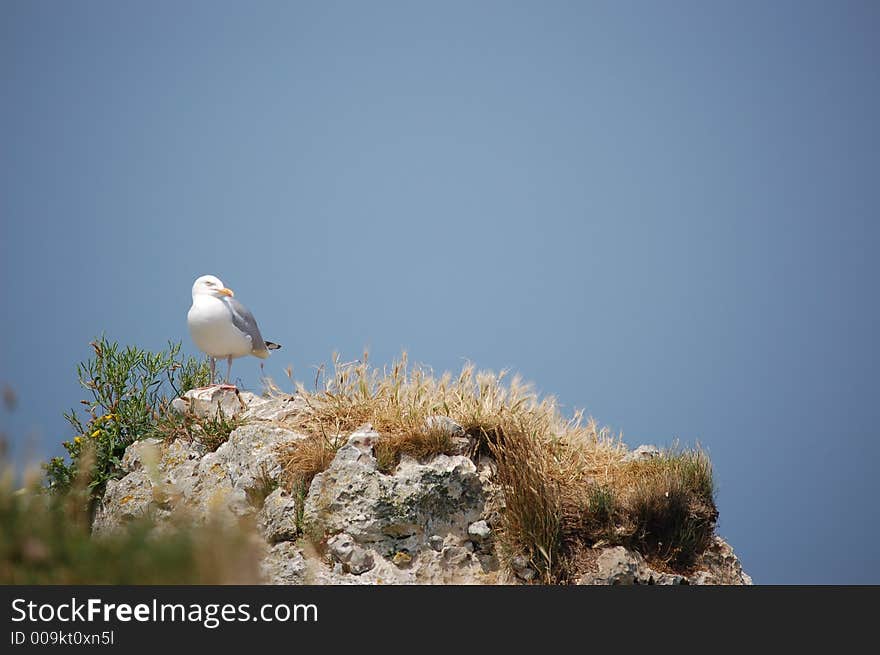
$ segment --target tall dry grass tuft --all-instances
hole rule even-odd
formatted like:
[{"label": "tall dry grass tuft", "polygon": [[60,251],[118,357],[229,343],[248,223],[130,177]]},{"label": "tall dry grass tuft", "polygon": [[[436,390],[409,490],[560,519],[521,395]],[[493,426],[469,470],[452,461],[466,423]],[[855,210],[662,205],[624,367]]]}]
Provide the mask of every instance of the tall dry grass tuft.
[{"label": "tall dry grass tuft", "polygon": [[489,444],[491,454],[496,458],[498,478],[505,502],[501,531],[502,558],[509,562],[515,556],[525,556],[546,583],[557,582],[563,560],[562,485],[551,450],[530,425],[508,426],[497,432],[497,439]]},{"label": "tall dry grass tuft", "polygon": [[289,491],[299,487],[307,487],[314,476],[323,471],[328,467],[341,444],[339,439],[328,440],[319,435],[311,435],[301,441],[285,445],[280,448],[279,460],[284,470],[284,479],[285,485]]}]

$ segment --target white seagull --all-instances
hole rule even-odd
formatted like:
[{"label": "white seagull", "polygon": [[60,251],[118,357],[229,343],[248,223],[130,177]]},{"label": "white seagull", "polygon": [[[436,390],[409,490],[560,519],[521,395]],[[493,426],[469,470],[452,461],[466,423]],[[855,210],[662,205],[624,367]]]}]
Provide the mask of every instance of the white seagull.
[{"label": "white seagull", "polygon": [[228,386],[233,358],[251,355],[264,359],[270,355],[269,351],[277,349],[282,346],[263,340],[255,319],[249,310],[234,298],[234,292],[226,287],[220,279],[212,275],[204,275],[195,280],[192,289],[192,304],[187,316],[188,327],[193,340],[199,349],[210,357],[212,386],[214,382],[216,359],[226,357],[228,366],[225,384]]}]

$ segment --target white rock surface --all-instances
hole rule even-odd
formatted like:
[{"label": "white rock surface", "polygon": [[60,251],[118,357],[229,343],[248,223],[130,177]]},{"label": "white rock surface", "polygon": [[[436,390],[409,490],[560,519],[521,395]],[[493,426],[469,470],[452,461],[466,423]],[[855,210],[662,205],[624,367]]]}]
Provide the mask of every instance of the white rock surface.
[{"label": "white rock surface", "polygon": [[623,461],[641,461],[651,459],[655,457],[660,457],[661,453],[660,449],[653,445],[643,445],[645,444],[639,446],[634,450],[628,453],[624,456]]}]

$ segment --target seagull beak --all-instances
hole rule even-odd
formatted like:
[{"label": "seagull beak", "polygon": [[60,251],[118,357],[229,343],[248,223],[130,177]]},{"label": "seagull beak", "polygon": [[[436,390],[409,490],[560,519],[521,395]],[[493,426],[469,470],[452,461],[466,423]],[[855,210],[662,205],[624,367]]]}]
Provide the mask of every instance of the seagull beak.
[{"label": "seagull beak", "polygon": [[231,289],[227,288],[223,288],[218,291],[218,293],[219,293],[226,296],[233,297],[234,293]]}]

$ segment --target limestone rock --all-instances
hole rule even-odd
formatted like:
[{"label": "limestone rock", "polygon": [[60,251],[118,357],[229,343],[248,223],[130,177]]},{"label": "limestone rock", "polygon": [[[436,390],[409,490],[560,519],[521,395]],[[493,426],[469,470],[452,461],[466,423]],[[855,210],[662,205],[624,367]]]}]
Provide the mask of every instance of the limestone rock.
[{"label": "limestone rock", "polygon": [[282,422],[289,417],[306,410],[307,406],[304,400],[298,396],[280,396],[263,399],[257,403],[247,403],[248,407],[239,416],[244,421],[253,421],[251,420]]},{"label": "limestone rock", "polygon": [[263,579],[269,584],[280,585],[291,585],[308,584],[308,567],[302,551],[293,542],[285,541],[271,547],[261,563],[260,568]]},{"label": "limestone rock", "polygon": [[651,584],[665,585],[688,584],[687,580],[683,576],[663,573],[655,571],[648,566],[640,554],[620,546],[603,548],[596,561],[597,571],[586,574],[578,580],[578,584],[607,585],[618,585]]},{"label": "limestone rock", "polygon": [[230,418],[243,413],[247,410],[254,411],[257,406],[269,402],[250,392],[214,385],[188,391],[181,397],[172,401],[172,409],[180,414],[191,413],[198,417],[213,417],[222,412],[223,416]]},{"label": "limestone rock", "polygon": [[628,453],[623,457],[623,461],[627,462],[632,461],[641,461],[650,459],[661,456],[661,452],[660,449],[653,445],[643,445],[645,444],[639,446],[634,450]]},{"label": "limestone rock", "polygon": [[487,540],[491,534],[491,530],[485,520],[481,520],[473,523],[468,526],[468,534],[476,541],[481,542]]},{"label": "limestone rock", "polygon": [[304,518],[310,529],[330,534],[345,531],[360,543],[371,545],[386,557],[404,549],[414,551],[432,535],[456,532],[466,538],[469,523],[479,520],[485,499],[473,463],[465,457],[440,455],[425,465],[405,457],[392,476],[379,473],[374,456],[350,443],[339,450],[329,468],[313,478],[305,505]]},{"label": "limestone rock", "polygon": [[[544,581],[535,565],[524,555],[515,556],[501,566],[495,534],[503,525],[505,504],[493,458],[475,453],[462,427],[444,415],[430,416],[425,425],[430,429],[446,429],[461,445],[454,454],[418,461],[405,455],[391,474],[379,471],[373,448],[382,437],[369,423],[354,431],[326,469],[314,477],[304,500],[285,492],[278,451],[308,437],[284,427],[289,418],[309,408],[297,396],[265,398],[215,387],[187,393],[181,410],[208,416],[220,409],[228,416],[236,415],[242,423],[214,453],[184,438],[168,441],[148,439],[131,444],[121,460],[123,478],[109,481],[92,526],[95,534],[110,532],[141,516],[150,515],[162,529],[177,512],[200,523],[216,517],[234,524],[256,525],[254,536],[264,553],[261,563],[262,579],[271,584],[532,584]],[[579,584],[752,584],[730,546],[717,536],[707,551],[698,557],[690,577],[653,570],[640,554],[620,546],[595,547],[586,558]],[[661,453],[655,446],[641,446],[627,455],[628,462],[649,459]]]},{"label": "limestone rock", "polygon": [[578,584],[613,585],[650,584],[648,585],[717,584],[752,585],[751,578],[743,572],[740,564],[729,545],[717,536],[708,550],[701,556],[698,566],[705,567],[689,577],[657,571],[651,568],[640,554],[620,546],[602,548],[596,562],[596,570],[585,574],[578,580]]},{"label": "limestone rock", "polygon": [[257,516],[257,525],[261,533],[268,542],[274,544],[278,542],[293,540],[298,536],[297,515],[297,506],[295,501],[287,492],[280,488],[276,488],[265,498],[263,506]]},{"label": "limestone rock", "polygon": [[340,533],[331,538],[327,543],[329,551],[334,558],[339,562],[343,564],[343,570],[351,573],[354,575],[359,575],[373,568],[375,562],[373,554],[368,550],[360,546],[348,535],[344,533]]},{"label": "limestone rock", "polygon": [[[481,519],[487,498],[473,462],[466,457],[439,455],[424,464],[405,456],[392,475],[380,473],[371,446],[376,436],[369,430],[360,428],[338,452],[328,469],[314,477],[305,502],[304,517],[307,533],[314,539],[342,533],[353,544],[376,553],[375,567],[381,572],[386,562],[394,567],[393,577],[411,582],[445,582],[462,581],[477,582],[496,571],[484,570],[484,565],[474,554],[467,527]],[[393,566],[402,563],[401,551],[409,556],[406,567]],[[334,540],[334,546],[338,551],[339,543]]]},{"label": "limestone rock", "polygon": [[[182,438],[169,443],[152,440],[137,442],[128,448],[123,459],[123,470],[128,473],[121,479],[108,482],[107,490],[97,510],[92,532],[97,534],[112,531],[132,519],[150,512],[160,521],[175,511],[186,511],[195,521],[206,521],[210,516],[232,523],[238,517],[254,514],[257,510],[248,499],[248,491],[269,480],[277,480],[282,472],[276,456],[277,446],[304,438],[300,434],[268,424],[249,423],[234,430],[227,441],[214,452],[202,453],[196,445]],[[289,529],[280,524],[272,527],[279,534],[290,534]]]},{"label": "limestone rock", "polygon": [[137,470],[120,479],[108,481],[102,501],[95,518],[93,525],[93,532],[98,533],[109,532],[124,526],[131,520],[143,517],[158,507],[153,494],[153,486],[149,477],[143,470]]},{"label": "limestone rock", "polygon": [[441,430],[454,437],[465,437],[466,435],[464,428],[454,420],[446,416],[440,415],[430,415],[425,420],[425,427],[429,430]]},{"label": "limestone rock", "polygon": [[135,442],[125,450],[122,460],[122,469],[127,473],[141,470],[147,467],[154,466],[158,462],[162,440],[154,438],[149,438]]},{"label": "limestone rock", "polygon": [[751,577],[745,573],[739,560],[732,548],[725,540],[716,535],[709,547],[700,557],[697,564],[699,571],[690,577],[691,584],[708,585],[753,585]]}]

